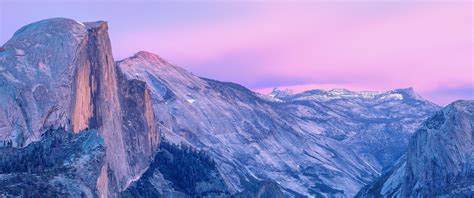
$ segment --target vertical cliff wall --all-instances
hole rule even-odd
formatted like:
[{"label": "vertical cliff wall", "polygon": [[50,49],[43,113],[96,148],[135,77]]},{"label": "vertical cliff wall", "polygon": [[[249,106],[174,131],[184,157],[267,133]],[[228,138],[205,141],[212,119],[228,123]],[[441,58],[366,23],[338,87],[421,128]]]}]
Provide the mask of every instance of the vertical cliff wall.
[{"label": "vertical cliff wall", "polygon": [[[121,108],[118,93],[118,84],[111,47],[110,40],[107,33],[107,24],[104,22],[94,22],[92,23],[85,23],[88,33],[82,43],[75,60],[76,64],[75,86],[72,92],[74,95],[71,114],[73,131],[78,132],[87,128],[97,128],[104,139],[107,149],[106,155],[107,167],[113,170],[114,175],[117,180],[119,189],[123,186],[125,186],[130,178],[135,176],[134,168],[130,166],[128,159],[127,161],[128,154],[124,146],[122,123]],[[107,187],[98,185],[99,189]]]},{"label": "vertical cliff wall", "polygon": [[[127,143],[124,146],[127,153],[127,161],[132,168],[131,173],[133,175],[133,179],[138,179],[138,178],[148,166],[154,155],[151,155],[157,150],[159,143],[159,135],[150,97],[151,97],[146,83],[145,82],[133,79],[127,79],[118,68],[117,70],[119,86],[119,90],[118,90],[122,114],[120,114],[123,121],[122,129],[123,141]],[[129,179],[122,184],[121,191],[133,181]]]},{"label": "vertical cliff wall", "polygon": [[106,147],[106,163],[97,182],[97,187],[101,197],[118,195],[118,191],[124,190],[130,183],[138,178],[146,169],[160,142],[147,86],[144,82],[126,79],[118,73],[113,58],[110,40],[108,35],[106,22],[81,23],[73,20],[58,18],[42,21],[26,26],[18,31],[11,40],[3,46],[4,50],[0,54],[0,111],[5,113],[0,115],[0,143],[22,147],[39,139],[45,128],[61,125],[78,133],[86,129],[97,129],[104,140]]},{"label": "vertical cliff wall", "polygon": [[[77,69],[75,83],[72,117],[73,131],[78,132],[86,128],[97,128],[104,139],[107,146],[107,170],[103,169],[98,188],[103,192],[110,191],[110,189],[123,190],[134,180],[138,178],[147,167],[159,142],[157,130],[146,84],[136,80],[128,80],[119,74],[114,63],[110,41],[107,31],[107,24],[103,22],[85,23],[88,30],[87,38],[82,46],[80,54],[76,60]],[[107,171],[107,177],[111,173],[117,184],[112,183],[104,178]],[[112,187],[109,185],[117,185]]]}]

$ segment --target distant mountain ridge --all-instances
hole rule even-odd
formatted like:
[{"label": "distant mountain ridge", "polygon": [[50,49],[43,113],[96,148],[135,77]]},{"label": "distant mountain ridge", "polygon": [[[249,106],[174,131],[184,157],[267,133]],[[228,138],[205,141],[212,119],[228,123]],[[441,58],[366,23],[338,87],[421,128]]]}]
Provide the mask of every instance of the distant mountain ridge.
[{"label": "distant mountain ridge", "polygon": [[269,97],[276,98],[284,101],[299,100],[311,100],[326,101],[340,99],[360,98],[369,99],[378,99],[382,100],[384,99],[417,100],[429,102],[429,101],[424,99],[418,94],[415,91],[412,87],[408,87],[410,88],[397,89],[390,91],[383,92],[379,91],[353,91],[346,89],[333,89],[329,90],[317,89],[312,89],[304,91],[300,93],[295,93],[290,89],[281,90],[277,88],[274,88],[271,93],[268,94]]}]

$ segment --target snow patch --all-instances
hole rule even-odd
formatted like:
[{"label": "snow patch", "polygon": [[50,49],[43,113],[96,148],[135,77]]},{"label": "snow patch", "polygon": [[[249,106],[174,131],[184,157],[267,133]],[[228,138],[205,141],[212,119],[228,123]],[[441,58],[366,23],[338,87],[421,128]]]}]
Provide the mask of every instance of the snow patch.
[{"label": "snow patch", "polygon": [[268,94],[268,96],[274,98],[283,97],[287,97],[293,95],[294,91],[290,89],[287,88],[287,89],[282,90],[278,88],[274,88],[271,93]]},{"label": "snow patch", "polygon": [[11,73],[7,71],[7,72],[2,73],[2,74],[5,78],[6,79],[12,82],[18,83],[22,83],[22,82],[15,78]]},{"label": "snow patch", "polygon": [[79,24],[84,27],[85,27],[85,24],[79,21],[75,20],[75,22]]},{"label": "snow patch", "polygon": [[16,48],[15,49],[15,55],[18,56],[25,56],[26,55],[24,50]]},{"label": "snow patch", "polygon": [[46,74],[50,74],[50,70],[48,66],[49,65],[44,64],[46,63],[40,62],[38,64],[39,69],[44,73]]},{"label": "snow patch", "polygon": [[383,96],[379,99],[390,99],[399,100],[403,100],[403,96],[400,94],[391,94]]}]

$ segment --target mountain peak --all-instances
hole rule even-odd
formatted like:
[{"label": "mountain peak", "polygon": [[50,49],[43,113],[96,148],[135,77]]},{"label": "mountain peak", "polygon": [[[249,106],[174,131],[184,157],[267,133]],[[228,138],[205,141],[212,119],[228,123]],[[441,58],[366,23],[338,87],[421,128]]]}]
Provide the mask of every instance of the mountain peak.
[{"label": "mountain peak", "polygon": [[129,59],[138,59],[146,61],[151,61],[159,63],[161,65],[169,65],[170,63],[156,54],[146,51],[140,51],[136,53]]},{"label": "mountain peak", "polygon": [[287,89],[281,89],[277,87],[275,87],[270,94],[267,94],[271,97],[276,98],[283,98],[288,96],[293,95],[294,91],[290,89],[286,88]]},{"label": "mountain peak", "polygon": [[75,20],[66,18],[49,18],[51,19],[46,19],[36,22],[26,25],[21,28],[14,33],[14,36],[18,35],[26,31],[30,30],[34,30],[51,27],[61,27],[61,29],[66,28],[64,29],[69,29],[75,25],[85,26],[84,24]]},{"label": "mountain peak", "polygon": [[133,55],[139,57],[154,58],[160,58],[159,56],[153,53],[146,51],[140,51],[136,53]]},{"label": "mountain peak", "polygon": [[105,21],[86,22],[85,23],[77,22],[76,20],[76,22],[86,26],[89,29],[93,29],[108,30],[108,23]]},{"label": "mountain peak", "polygon": [[397,93],[402,95],[404,99],[410,99],[414,100],[427,101],[417,93],[416,92],[413,87],[410,87],[406,88],[396,89],[392,91],[387,92],[390,93]]},{"label": "mountain peak", "polygon": [[12,38],[3,45],[1,51],[6,51],[15,54],[15,51],[24,51],[26,54],[21,53],[22,56],[35,53],[31,51],[37,51],[37,53],[45,53],[44,50],[51,51],[55,49],[68,48],[74,49],[80,45],[83,40],[87,38],[88,32],[94,32],[100,34],[107,34],[108,26],[106,21],[87,22],[83,23],[72,19],[64,18],[49,18],[51,19],[46,19],[23,26],[13,34]]},{"label": "mountain peak", "polygon": [[408,93],[411,94],[415,94],[415,91],[413,87],[409,87],[405,88],[402,88],[393,90],[393,91],[402,92]]},{"label": "mountain peak", "polygon": [[468,111],[472,114],[474,114],[474,100],[457,100],[446,107],[448,108],[455,109],[452,111]]},{"label": "mountain peak", "polygon": [[94,29],[108,31],[108,25],[106,21],[82,22],[67,18],[49,18],[51,19],[46,19],[26,25],[21,28],[14,33],[14,37],[26,34],[27,35],[31,35],[36,33],[41,32],[47,35],[52,34],[56,31],[69,31],[75,33],[85,33],[85,30],[89,30]]}]

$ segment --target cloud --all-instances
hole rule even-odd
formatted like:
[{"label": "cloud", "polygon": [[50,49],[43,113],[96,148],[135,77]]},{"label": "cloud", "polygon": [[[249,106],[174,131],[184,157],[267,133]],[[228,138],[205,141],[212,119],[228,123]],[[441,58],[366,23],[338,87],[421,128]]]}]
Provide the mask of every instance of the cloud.
[{"label": "cloud", "polygon": [[425,92],[424,95],[442,105],[446,105],[457,100],[474,100],[474,83],[470,82],[472,83],[461,84],[453,86],[444,86],[438,87],[432,90],[428,91]]}]

